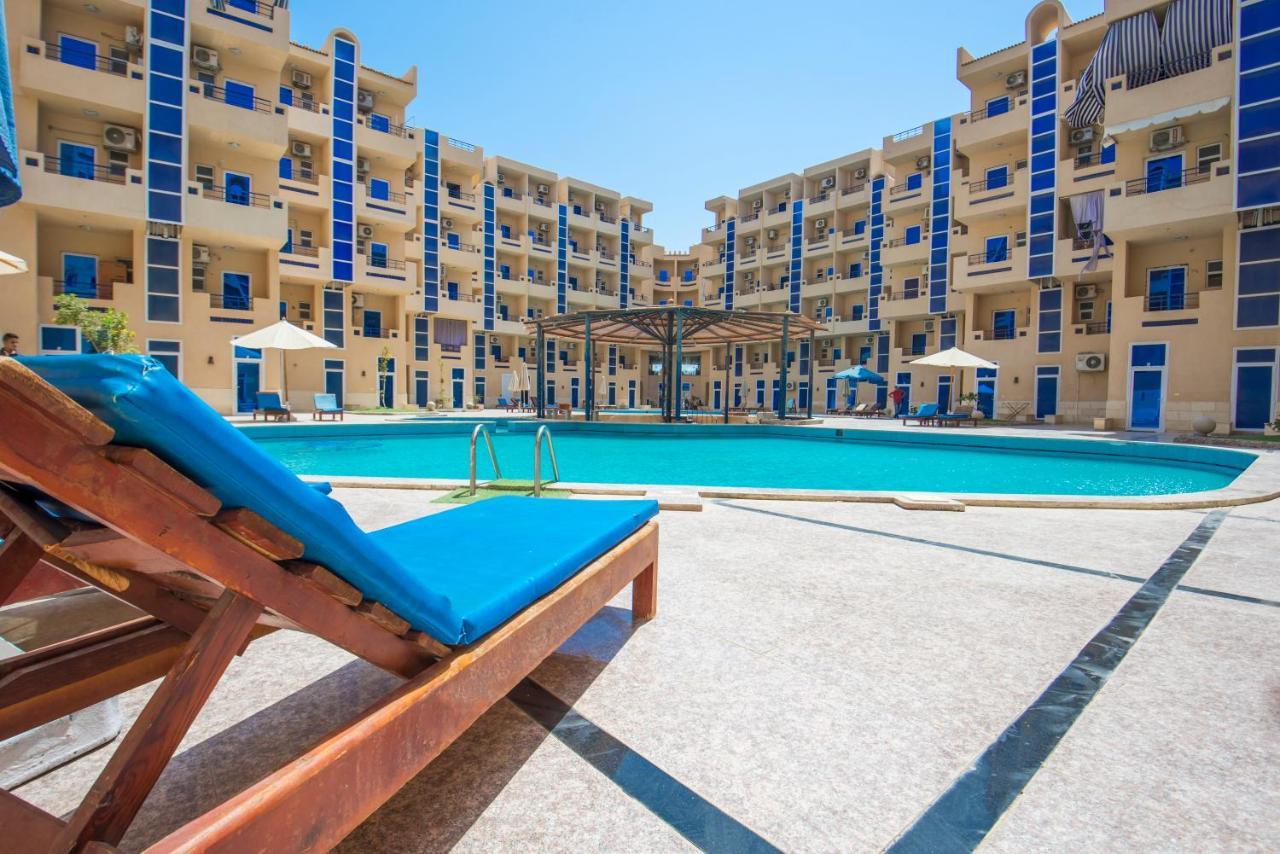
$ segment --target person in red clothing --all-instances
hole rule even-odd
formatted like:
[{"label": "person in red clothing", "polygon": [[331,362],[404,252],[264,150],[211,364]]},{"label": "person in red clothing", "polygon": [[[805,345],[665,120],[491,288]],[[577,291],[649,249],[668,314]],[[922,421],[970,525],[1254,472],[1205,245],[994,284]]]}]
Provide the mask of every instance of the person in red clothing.
[{"label": "person in red clothing", "polygon": [[896,387],[891,391],[889,396],[893,404],[894,412],[895,417],[900,413],[902,401],[905,396],[904,392],[900,387]]}]

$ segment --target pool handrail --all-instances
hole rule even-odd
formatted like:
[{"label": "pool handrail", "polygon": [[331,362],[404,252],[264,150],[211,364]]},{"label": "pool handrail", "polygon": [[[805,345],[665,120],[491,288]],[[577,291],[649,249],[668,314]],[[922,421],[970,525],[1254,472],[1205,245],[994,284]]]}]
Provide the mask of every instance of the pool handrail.
[{"label": "pool handrail", "polygon": [[554,447],[551,435],[547,425],[540,425],[535,436],[533,470],[533,497],[540,497],[542,484],[541,473],[541,449],[542,441],[545,434],[552,467],[553,482],[558,482],[560,478]]},{"label": "pool handrail", "polygon": [[475,496],[477,492],[477,476],[476,453],[478,437],[483,434],[495,474],[495,479],[501,479],[501,472],[492,441],[486,425],[482,423],[476,425],[471,434],[469,452],[469,496]]}]

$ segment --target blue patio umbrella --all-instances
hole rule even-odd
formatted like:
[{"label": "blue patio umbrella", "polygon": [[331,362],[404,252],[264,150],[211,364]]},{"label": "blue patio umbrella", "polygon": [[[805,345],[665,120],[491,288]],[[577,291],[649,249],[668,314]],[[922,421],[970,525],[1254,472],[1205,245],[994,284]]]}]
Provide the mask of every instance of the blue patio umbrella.
[{"label": "blue patio umbrella", "polygon": [[21,196],[18,168],[12,84],[5,28],[4,0],[0,0],[0,207],[11,205],[17,202]]},{"label": "blue patio umbrella", "polygon": [[886,380],[878,374],[861,365],[857,365],[834,374],[832,379],[845,380],[849,383],[849,403],[852,405],[856,387],[859,382],[867,382],[877,386],[882,386],[887,384]]}]

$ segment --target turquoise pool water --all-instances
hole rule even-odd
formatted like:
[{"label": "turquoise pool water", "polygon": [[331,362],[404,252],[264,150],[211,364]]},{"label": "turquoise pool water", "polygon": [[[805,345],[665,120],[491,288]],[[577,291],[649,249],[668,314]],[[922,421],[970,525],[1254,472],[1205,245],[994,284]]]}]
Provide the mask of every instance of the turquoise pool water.
[{"label": "turquoise pool water", "polygon": [[[1213,490],[1226,486],[1253,460],[1252,454],[1176,445],[1032,438],[1003,438],[953,434],[815,430],[799,435],[797,428],[561,424],[551,428],[563,480],[581,482],[929,492],[1138,496]],[[467,461],[471,422],[364,426],[250,428],[245,430],[268,452],[298,473],[311,475],[464,478],[469,474]],[[490,425],[504,478],[532,478],[533,425],[514,423]],[[481,442],[478,469],[481,479],[494,475]],[[544,461],[544,477],[550,477],[550,466]]]}]

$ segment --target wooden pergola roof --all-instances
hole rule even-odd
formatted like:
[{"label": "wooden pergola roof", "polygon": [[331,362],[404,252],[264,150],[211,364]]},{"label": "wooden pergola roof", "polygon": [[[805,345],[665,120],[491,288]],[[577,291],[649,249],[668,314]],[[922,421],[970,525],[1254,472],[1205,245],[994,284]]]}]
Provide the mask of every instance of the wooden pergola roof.
[{"label": "wooden pergola roof", "polygon": [[585,340],[589,319],[591,342],[644,346],[674,344],[677,336],[677,326],[682,327],[681,341],[684,347],[692,347],[778,340],[782,338],[785,318],[788,336],[793,338],[826,331],[824,326],[804,316],[792,313],[729,310],[670,305],[608,310],[585,311],[526,321],[531,334],[541,330],[545,335],[572,340]]}]

